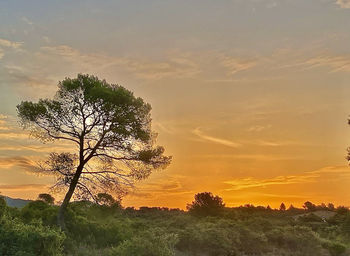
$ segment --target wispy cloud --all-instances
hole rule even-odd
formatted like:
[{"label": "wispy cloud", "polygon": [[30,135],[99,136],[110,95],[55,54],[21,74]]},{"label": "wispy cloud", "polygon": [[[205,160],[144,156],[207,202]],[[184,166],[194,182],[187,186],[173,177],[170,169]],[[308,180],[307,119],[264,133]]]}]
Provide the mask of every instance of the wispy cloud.
[{"label": "wispy cloud", "polygon": [[200,71],[196,63],[190,59],[183,56],[171,56],[164,60],[156,60],[127,57],[114,57],[99,53],[85,53],[66,45],[60,45],[58,46],[48,46],[40,48],[47,54],[54,55],[58,55],[70,62],[84,66],[86,68],[90,67],[94,69],[98,68],[102,69],[114,67],[131,73],[141,78],[145,79],[156,80],[168,77],[179,77],[177,78],[191,77],[201,72]]},{"label": "wispy cloud", "polygon": [[130,192],[129,197],[134,197],[147,198],[149,199],[163,197],[174,196],[185,195],[194,193],[194,191],[185,187],[181,181],[181,179],[184,179],[185,177],[175,175],[175,176],[168,175],[164,181],[157,182],[153,182],[145,184],[138,185],[134,190]]},{"label": "wispy cloud", "polygon": [[226,68],[229,75],[233,75],[241,71],[247,70],[257,65],[257,61],[255,60],[247,60],[239,58],[224,56],[221,61],[221,65],[222,65]]},{"label": "wispy cloud", "polygon": [[285,185],[303,183],[308,183],[315,182],[324,175],[334,175],[338,176],[341,175],[345,175],[350,176],[350,168],[347,166],[333,166],[331,167],[326,167],[318,170],[306,172],[304,174],[298,175],[277,176],[277,177],[265,179],[258,179],[251,177],[226,181],[223,183],[230,185],[231,187],[225,190],[227,191],[240,190],[252,188],[272,186],[275,185]]},{"label": "wispy cloud", "polygon": [[3,168],[8,169],[6,168],[10,168],[16,166],[23,168],[25,170],[29,171],[33,170],[34,167],[35,169],[35,162],[32,160],[26,157],[15,156],[13,157],[0,157],[0,169]]},{"label": "wispy cloud", "polygon": [[16,42],[4,39],[1,39],[0,37],[0,47],[5,47],[10,48],[17,49],[24,43],[20,42]]},{"label": "wispy cloud", "polygon": [[20,184],[10,185],[2,184],[4,185],[0,185],[0,190],[3,191],[23,191],[39,190],[48,189],[50,186],[46,184]]},{"label": "wispy cloud", "polygon": [[346,72],[350,72],[350,56],[338,56],[322,55],[324,56],[320,56],[312,58],[303,62],[303,66],[304,65],[309,68],[322,67],[328,67],[330,68],[330,72],[342,72],[340,71]]},{"label": "wispy cloud", "polygon": [[34,22],[28,18],[24,16],[20,19],[23,21],[27,24],[30,25],[34,25]]},{"label": "wispy cloud", "polygon": [[266,130],[272,127],[272,125],[254,125],[256,126],[252,126],[247,129],[248,132],[260,132],[264,130]]},{"label": "wispy cloud", "polygon": [[0,59],[2,59],[5,55],[5,50],[9,50],[7,49],[14,50],[19,49],[22,45],[24,43],[18,42],[16,42],[0,38]]},{"label": "wispy cloud", "polygon": [[260,146],[280,147],[278,146],[281,146],[296,145],[299,143],[292,141],[275,141],[263,140],[259,140],[255,142],[252,143]]},{"label": "wispy cloud", "polygon": [[228,191],[235,190],[239,190],[258,187],[264,187],[274,185],[282,185],[291,184],[302,183],[313,182],[317,176],[318,175],[307,174],[306,175],[294,176],[293,175],[287,176],[279,176],[274,178],[268,179],[255,179],[251,177],[241,179],[237,179],[229,181],[226,181],[223,183],[231,185],[231,188],[225,189]]},{"label": "wispy cloud", "polygon": [[222,159],[243,160],[268,161],[284,161],[300,159],[300,157],[294,156],[275,155],[267,154],[205,154],[203,155],[194,155],[195,158],[203,158]]},{"label": "wispy cloud", "polygon": [[200,126],[192,131],[192,133],[199,137],[201,139],[205,141],[207,141],[218,144],[230,147],[236,148],[241,146],[241,144],[228,140],[217,137],[212,136],[204,134],[200,129]]}]

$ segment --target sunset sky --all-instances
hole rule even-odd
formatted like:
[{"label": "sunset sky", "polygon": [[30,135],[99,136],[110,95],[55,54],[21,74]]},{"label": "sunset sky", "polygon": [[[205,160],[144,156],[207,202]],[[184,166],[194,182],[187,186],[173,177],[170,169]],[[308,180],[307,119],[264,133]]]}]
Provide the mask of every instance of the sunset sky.
[{"label": "sunset sky", "polygon": [[32,165],[44,158],[51,151],[65,151],[67,144],[43,144],[31,138],[19,127],[15,107],[23,100],[36,100],[54,95],[58,81],[84,73],[95,75],[112,83],[117,83],[129,89],[152,105],[153,128],[158,134],[158,143],[166,148],[166,154],[173,156],[173,162],[167,169],[155,172],[147,180],[137,183],[135,190],[123,199],[123,206],[161,206],[185,208],[186,204],[192,201],[195,193],[209,191],[222,197],[228,207],[249,203],[277,207],[282,203],[300,206],[307,200],[350,206],[350,169],[345,158],[350,141],[350,127],[346,124],[350,110],[350,0],[209,0],[71,1],[1,0],[0,8],[0,193],[7,196],[35,199],[39,193],[47,192],[52,180],[48,177],[37,177],[29,171]]}]

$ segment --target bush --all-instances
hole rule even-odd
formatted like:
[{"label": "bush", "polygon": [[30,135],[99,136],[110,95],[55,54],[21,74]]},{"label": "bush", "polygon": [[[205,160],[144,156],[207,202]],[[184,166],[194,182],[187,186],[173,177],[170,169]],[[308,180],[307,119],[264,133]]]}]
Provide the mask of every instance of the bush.
[{"label": "bush", "polygon": [[225,205],[222,198],[218,196],[214,196],[211,192],[202,192],[204,193],[199,193],[195,195],[195,199],[192,203],[187,205],[187,207],[188,211],[194,215],[201,216],[215,216],[220,215],[224,212],[225,206]]},{"label": "bush", "polygon": [[21,222],[17,219],[10,220],[12,219],[3,218],[0,223],[0,255],[7,256],[57,256],[62,255],[63,246],[63,242],[65,238],[64,234],[58,230],[43,226],[40,222],[34,223],[28,225]]},{"label": "bush", "polygon": [[343,244],[339,242],[336,242],[326,241],[324,245],[325,248],[327,248],[332,256],[335,256],[344,255],[342,254],[346,252],[346,246]]},{"label": "bush", "polygon": [[110,250],[110,256],[171,256],[175,256],[175,245],[177,241],[177,235],[170,233],[170,234],[160,229],[154,229],[152,230],[148,230],[130,239],[125,241],[116,248]]},{"label": "bush", "polygon": [[4,214],[5,216],[6,211],[7,213],[7,208],[8,208],[5,200],[4,197],[0,196],[0,220]]}]

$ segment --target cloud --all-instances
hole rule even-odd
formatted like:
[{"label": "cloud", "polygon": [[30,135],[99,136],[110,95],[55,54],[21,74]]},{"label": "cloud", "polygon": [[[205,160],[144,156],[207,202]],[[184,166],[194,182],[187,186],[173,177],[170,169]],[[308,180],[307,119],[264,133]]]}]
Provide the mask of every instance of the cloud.
[{"label": "cloud", "polygon": [[309,173],[314,174],[350,174],[350,167],[348,166],[328,166],[330,167],[325,167],[314,171],[310,171]]},{"label": "cloud", "polygon": [[1,39],[0,37],[0,47],[4,47],[8,48],[17,49],[22,46],[23,43],[21,42],[16,42],[4,39]]},{"label": "cloud", "polygon": [[13,157],[0,157],[0,169],[3,168],[7,169],[13,167],[17,166],[27,171],[32,171],[35,167],[35,162],[32,160],[26,157],[15,156]]},{"label": "cloud", "polygon": [[78,50],[66,45],[62,45],[58,46],[51,46],[41,47],[41,49],[45,54],[58,55],[71,63],[80,65],[86,68],[90,68],[95,71],[97,66],[100,69],[113,68],[126,71],[142,79],[157,80],[170,77],[177,78],[191,77],[201,72],[200,71],[196,63],[193,61],[183,56],[171,56],[164,60],[156,60],[126,57],[114,57],[99,53],[91,53],[87,54],[83,53]]},{"label": "cloud", "polygon": [[0,139],[5,139],[16,140],[27,139],[29,138],[29,134],[22,131],[23,132],[18,132],[18,133],[11,129],[7,127],[3,127],[3,129],[0,129]]},{"label": "cloud", "polygon": [[208,154],[204,155],[196,155],[193,157],[204,158],[223,159],[234,159],[245,160],[272,161],[283,161],[299,159],[299,157],[293,156],[274,155],[254,154]]},{"label": "cloud", "polygon": [[195,78],[207,79],[207,75],[213,75],[218,79],[227,76],[231,76],[239,72],[250,69],[258,64],[258,59],[246,58],[238,56],[224,55],[216,51],[209,51],[197,53],[189,52],[182,52],[178,50],[169,51],[163,54],[164,58],[158,59],[136,56],[111,56],[104,53],[84,53],[67,45],[58,45],[56,46],[49,46],[41,47],[41,51],[38,55],[43,55],[47,58],[49,56],[57,56],[74,65],[82,67],[88,70],[96,71],[96,67],[101,70],[112,69],[133,75],[141,79],[150,80],[158,80],[166,78],[182,79],[185,78]]},{"label": "cloud", "polygon": [[5,49],[19,49],[22,45],[24,43],[18,42],[16,42],[0,38],[0,59],[2,59],[4,57],[5,53]]},{"label": "cloud", "polygon": [[193,194],[194,192],[193,190],[185,188],[180,180],[180,179],[185,177],[179,176],[168,176],[164,181],[147,183],[148,184],[140,184],[139,186],[129,193],[129,197],[145,198],[152,199],[161,197],[174,196]]},{"label": "cloud", "polygon": [[34,24],[33,21],[32,21],[28,18],[24,16],[20,19],[23,21],[27,24],[29,25],[33,25]]},{"label": "cloud", "polygon": [[0,114],[0,132],[5,130],[9,130],[9,128],[6,123],[7,116]]},{"label": "cloud", "polygon": [[274,185],[279,185],[294,184],[299,183],[314,182],[315,178],[319,176],[316,175],[308,174],[307,175],[293,176],[294,175],[286,176],[279,176],[274,178],[268,179],[255,179],[251,177],[226,181],[223,183],[231,185],[231,188],[225,190],[228,190],[226,191],[237,190],[247,189],[249,188],[264,187]]},{"label": "cloud", "polygon": [[304,65],[310,68],[323,67],[329,67],[331,70],[331,72],[350,72],[350,56],[335,56],[323,55],[325,56],[320,56],[312,58],[304,62],[303,65]]},{"label": "cloud", "polygon": [[259,125],[254,125],[256,126],[252,126],[247,129],[248,132],[260,132],[264,130],[268,129],[272,127],[272,125],[265,125],[267,126]]},{"label": "cloud", "polygon": [[246,70],[251,68],[257,65],[257,61],[251,60],[246,60],[237,58],[229,57],[224,57],[221,61],[221,65],[223,65],[227,70],[228,75],[233,75],[237,73],[238,72]]},{"label": "cloud", "polygon": [[337,0],[336,3],[337,4],[342,8],[350,8],[350,0]]},{"label": "cloud", "polygon": [[199,127],[192,131],[192,133],[199,137],[201,139],[205,141],[207,141],[222,145],[230,147],[232,147],[236,148],[241,146],[241,144],[228,140],[220,138],[207,135],[202,132]]},{"label": "cloud", "polygon": [[49,185],[45,184],[18,184],[12,185],[2,184],[4,185],[0,185],[0,190],[3,191],[21,191],[26,190],[24,191],[33,190],[37,190],[48,189],[49,187]]},{"label": "cloud", "polygon": [[299,143],[292,141],[273,141],[261,140],[256,141],[258,142],[254,142],[252,143],[260,146],[267,146],[276,147],[280,146],[295,145]]},{"label": "cloud", "polygon": [[48,78],[34,74],[30,74],[31,72],[26,70],[23,67],[10,65],[6,65],[5,68],[10,76],[11,78],[11,82],[18,83],[20,83],[27,87],[29,87],[32,89],[44,89],[58,82]]},{"label": "cloud", "polygon": [[303,183],[307,183],[316,182],[322,177],[326,175],[334,175],[338,177],[343,175],[348,176],[350,175],[350,168],[347,166],[333,166],[329,167],[326,167],[318,170],[306,172],[304,174],[298,175],[278,176],[273,178],[265,179],[258,179],[251,177],[226,181],[224,183],[232,186],[225,191],[231,191],[247,189],[251,188],[264,187],[275,185],[285,185]]}]

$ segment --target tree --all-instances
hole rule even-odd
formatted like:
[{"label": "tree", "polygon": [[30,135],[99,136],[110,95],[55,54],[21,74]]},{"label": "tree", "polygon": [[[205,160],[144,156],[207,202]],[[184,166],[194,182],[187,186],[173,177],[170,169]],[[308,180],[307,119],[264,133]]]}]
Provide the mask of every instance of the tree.
[{"label": "tree", "polygon": [[317,206],[309,201],[308,201],[304,203],[303,208],[309,211],[315,211],[317,207],[315,207]]},{"label": "tree", "polygon": [[111,195],[107,193],[98,193],[97,196],[96,200],[99,205],[102,205],[110,207],[114,205],[120,205],[119,201],[115,200],[112,195]]},{"label": "tree", "polygon": [[52,195],[45,193],[40,194],[38,196],[38,200],[45,202],[48,204],[53,205],[55,200],[55,198],[51,196]]},{"label": "tree", "polygon": [[282,202],[279,209],[281,211],[285,211],[286,209],[286,207],[284,203]]},{"label": "tree", "polygon": [[64,214],[70,201],[73,196],[79,199],[91,199],[96,200],[96,194],[100,192],[123,193],[136,181],[147,178],[154,169],[166,167],[170,163],[171,157],[163,156],[164,148],[154,145],[156,134],[152,132],[150,115],[151,107],[140,98],[136,98],[132,92],[119,85],[109,84],[104,80],[100,80],[94,76],[79,74],[75,79],[66,78],[58,84],[58,90],[53,99],[41,99],[36,103],[24,101],[16,107],[23,128],[31,130],[31,135],[44,142],[59,140],[69,142],[75,146],[75,152],[51,153],[47,160],[39,165],[38,171],[53,174],[56,178],[56,184],[52,187],[60,192],[63,188],[68,187],[67,191],[58,213],[58,224],[64,229]]},{"label": "tree", "polygon": [[335,209],[335,207],[333,203],[328,203],[327,208],[329,209],[327,210],[334,211]]},{"label": "tree", "polygon": [[195,195],[195,199],[192,203],[187,205],[187,210],[195,215],[204,216],[213,215],[211,216],[219,215],[222,211],[224,209],[225,205],[222,198],[218,196],[214,196],[211,192],[203,192]]}]

